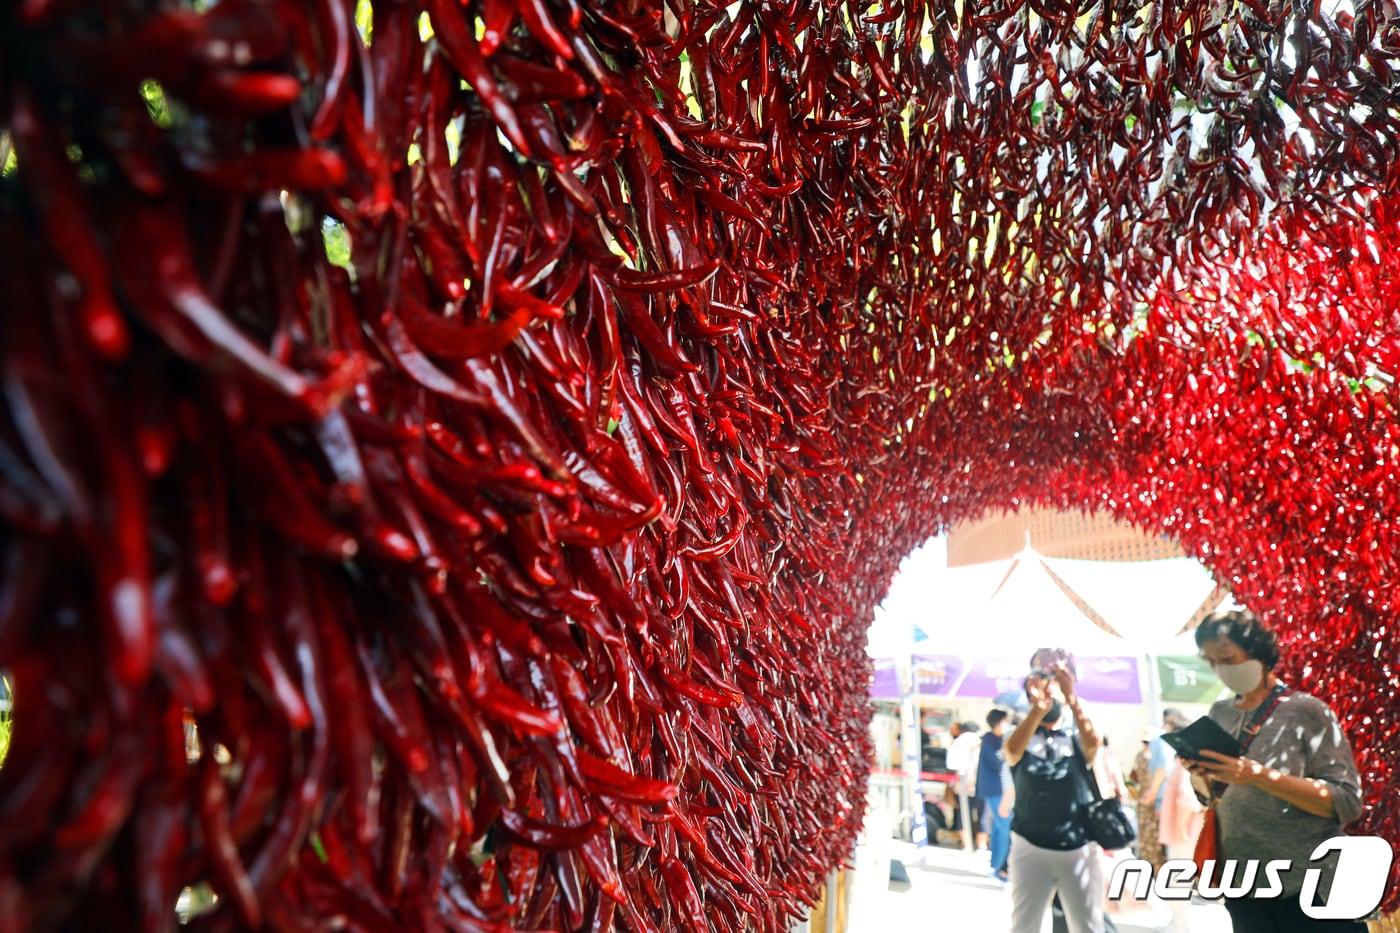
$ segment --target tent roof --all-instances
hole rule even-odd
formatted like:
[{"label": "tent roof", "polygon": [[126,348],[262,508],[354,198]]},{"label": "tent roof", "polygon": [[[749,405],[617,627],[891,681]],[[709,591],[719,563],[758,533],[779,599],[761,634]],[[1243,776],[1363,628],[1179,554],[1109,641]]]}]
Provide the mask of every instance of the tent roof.
[{"label": "tent roof", "polygon": [[1217,583],[1203,565],[1189,557],[1137,562],[1114,563],[1109,573],[1101,562],[1080,560],[1044,558],[1044,563],[1085,601],[1096,610],[1138,651],[1166,652],[1184,648],[1187,653],[1195,652],[1193,637],[1181,629],[1215,592]]},{"label": "tent roof", "polygon": [[[895,656],[915,652],[991,655],[1030,652],[1038,647],[1059,646],[1085,655],[1119,655],[1143,653],[1194,654],[1193,636],[1179,631],[1212,592],[1215,583],[1204,566],[1189,558],[1115,563],[1049,558],[1028,547],[1013,559],[948,568],[942,543],[936,539],[907,558],[876,615],[869,651],[876,656]],[[928,635],[926,640],[912,641],[914,625]]]},{"label": "tent roof", "polygon": [[941,650],[970,651],[982,653],[1050,647],[1063,647],[1077,654],[1120,654],[1131,651],[1131,646],[1120,637],[1100,627],[1092,618],[1093,609],[1087,614],[1052,578],[1041,555],[1028,547],[1012,559],[996,564],[1001,573],[996,584],[983,598],[981,606],[973,604],[966,625],[940,627],[938,640]]}]

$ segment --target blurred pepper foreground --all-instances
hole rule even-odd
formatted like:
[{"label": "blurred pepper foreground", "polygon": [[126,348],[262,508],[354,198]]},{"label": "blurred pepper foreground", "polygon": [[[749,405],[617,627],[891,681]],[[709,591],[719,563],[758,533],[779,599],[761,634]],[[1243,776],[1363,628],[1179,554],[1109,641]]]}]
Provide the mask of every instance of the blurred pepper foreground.
[{"label": "blurred pepper foreground", "polygon": [[504,929],[783,930],[850,848],[861,820],[868,756],[864,628],[902,555],[951,520],[1022,503],[1099,508],[1180,540],[1284,632],[1287,676],[1337,707],[1368,776],[1366,830],[1400,842],[1400,674],[1396,374],[1400,366],[1400,12],[1396,3],[1096,2],[425,0],[18,1],[0,9],[0,282],[0,659],[20,701],[0,786],[0,929],[168,928],[187,885],[218,896],[198,928]]}]

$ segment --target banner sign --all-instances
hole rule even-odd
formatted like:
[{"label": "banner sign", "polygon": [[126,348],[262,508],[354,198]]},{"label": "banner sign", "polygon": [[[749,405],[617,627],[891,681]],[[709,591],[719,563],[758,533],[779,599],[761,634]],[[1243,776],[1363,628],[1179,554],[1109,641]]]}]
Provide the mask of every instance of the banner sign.
[{"label": "banner sign", "polygon": [[967,670],[962,659],[953,655],[922,655],[916,654],[911,657],[913,691],[918,694],[929,696],[953,696],[952,690]]},{"label": "banner sign", "polygon": [[1195,655],[1157,656],[1156,661],[1161,697],[1164,702],[1210,703],[1231,694],[1212,671],[1205,660]]},{"label": "banner sign", "polygon": [[876,658],[874,662],[874,671],[870,695],[873,699],[897,701],[901,700],[901,692],[894,659],[888,658]]},{"label": "banner sign", "polygon": [[[1028,661],[1023,657],[986,657],[927,654],[912,657],[914,691],[925,696],[980,698],[991,699],[1011,690],[1019,690],[1028,671]],[[1138,658],[1128,656],[1081,656],[1076,659],[1079,676],[1076,689],[1080,697],[1090,702],[1136,704],[1143,702]]]}]

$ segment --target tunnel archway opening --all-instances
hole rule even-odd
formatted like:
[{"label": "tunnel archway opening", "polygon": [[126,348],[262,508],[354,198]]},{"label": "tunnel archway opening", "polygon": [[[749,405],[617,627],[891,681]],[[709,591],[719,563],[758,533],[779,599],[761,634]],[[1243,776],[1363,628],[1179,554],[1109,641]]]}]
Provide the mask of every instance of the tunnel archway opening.
[{"label": "tunnel archway opening", "polygon": [[[989,812],[978,788],[986,779],[979,765],[966,785],[958,776],[967,764],[951,764],[967,734],[985,729],[985,715],[994,710],[1016,722],[1028,708],[1021,684],[1045,647],[1056,646],[1078,662],[1077,692],[1096,733],[1111,747],[1110,763],[1094,772],[1105,795],[1125,775],[1124,806],[1133,807],[1141,774],[1152,774],[1148,740],[1162,732],[1162,714],[1169,709],[1175,729],[1210,711],[1212,702],[1232,696],[1199,657],[1193,628],[1210,613],[1241,608],[1214,576],[1170,539],[1148,534],[1101,514],[1024,508],[981,516],[922,543],[902,563],[875,616],[868,649],[875,663],[874,683],[876,760],[865,834],[856,861],[854,908],[881,925],[909,923],[938,903],[943,916],[1000,927],[1007,921],[1005,901],[984,891],[998,849],[986,847]],[[1174,909],[1183,914],[1172,922],[1228,929],[1226,913],[1218,904],[1174,907],[1168,901],[1136,896],[1125,901],[1110,897],[1108,908],[1116,922],[1161,927]],[[1102,869],[1106,879],[1123,858],[1161,859],[1156,825],[1181,819],[1155,812],[1151,802],[1135,805],[1136,825],[1152,824],[1152,835],[1135,841],[1132,853],[1109,852]],[[1305,686],[1314,672],[1307,664],[1284,678]],[[884,885],[885,869],[896,862],[903,883]],[[927,815],[915,823],[911,806]]]}]

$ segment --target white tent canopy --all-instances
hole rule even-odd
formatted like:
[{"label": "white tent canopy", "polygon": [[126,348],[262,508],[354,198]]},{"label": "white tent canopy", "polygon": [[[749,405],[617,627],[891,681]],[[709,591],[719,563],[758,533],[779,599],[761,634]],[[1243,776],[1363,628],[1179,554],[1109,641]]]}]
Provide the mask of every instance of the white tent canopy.
[{"label": "white tent canopy", "polygon": [[986,601],[985,612],[957,630],[958,636],[951,641],[962,641],[961,650],[980,651],[1007,646],[1063,647],[1075,654],[1095,655],[1131,653],[1133,647],[1123,639],[1106,631],[1092,621],[1055,582],[1047,572],[1042,556],[1027,546],[1014,560],[1001,565],[1005,568],[1004,580]]},{"label": "white tent canopy", "polygon": [[[1056,646],[1087,655],[1139,655],[1143,653],[1195,653],[1192,635],[1177,633],[1212,591],[1216,583],[1200,563],[1189,558],[1134,562],[1100,562],[1048,558],[1029,548],[1011,560],[948,569],[944,539],[938,537],[912,553],[901,566],[870,630],[869,654],[879,657],[904,657],[920,651],[994,655],[1027,653],[1044,646]],[[1047,568],[1055,574],[1122,637],[1118,637],[1097,626],[1054,581]],[[915,629],[928,637],[921,641]]]},{"label": "white tent canopy", "polygon": [[[1000,692],[1014,690],[1036,648],[1063,647],[1077,656],[1083,695],[1093,708],[1096,725],[1116,748],[1134,750],[1145,730],[1159,721],[1158,661],[1150,655],[1195,655],[1192,633],[1177,634],[1215,588],[1211,574],[1196,561],[1184,558],[1138,562],[1104,562],[1051,559],[1027,548],[1014,559],[948,568],[945,539],[932,539],[907,557],[874,617],[867,650],[873,657],[892,659],[901,683],[920,692],[905,699],[976,721]],[[1057,582],[1056,577],[1117,634],[1103,630]],[[1171,704],[1199,714],[1205,700],[1194,704],[1173,700]],[[928,662],[912,663],[912,656],[925,656]],[[902,715],[912,718],[912,705]]]},{"label": "white tent canopy", "polygon": [[1190,558],[1175,558],[1153,561],[1104,563],[1092,561],[1044,558],[1045,564],[1116,629],[1135,651],[1167,653],[1195,652],[1191,633],[1179,634],[1183,626],[1215,590],[1215,580],[1199,562]]}]

